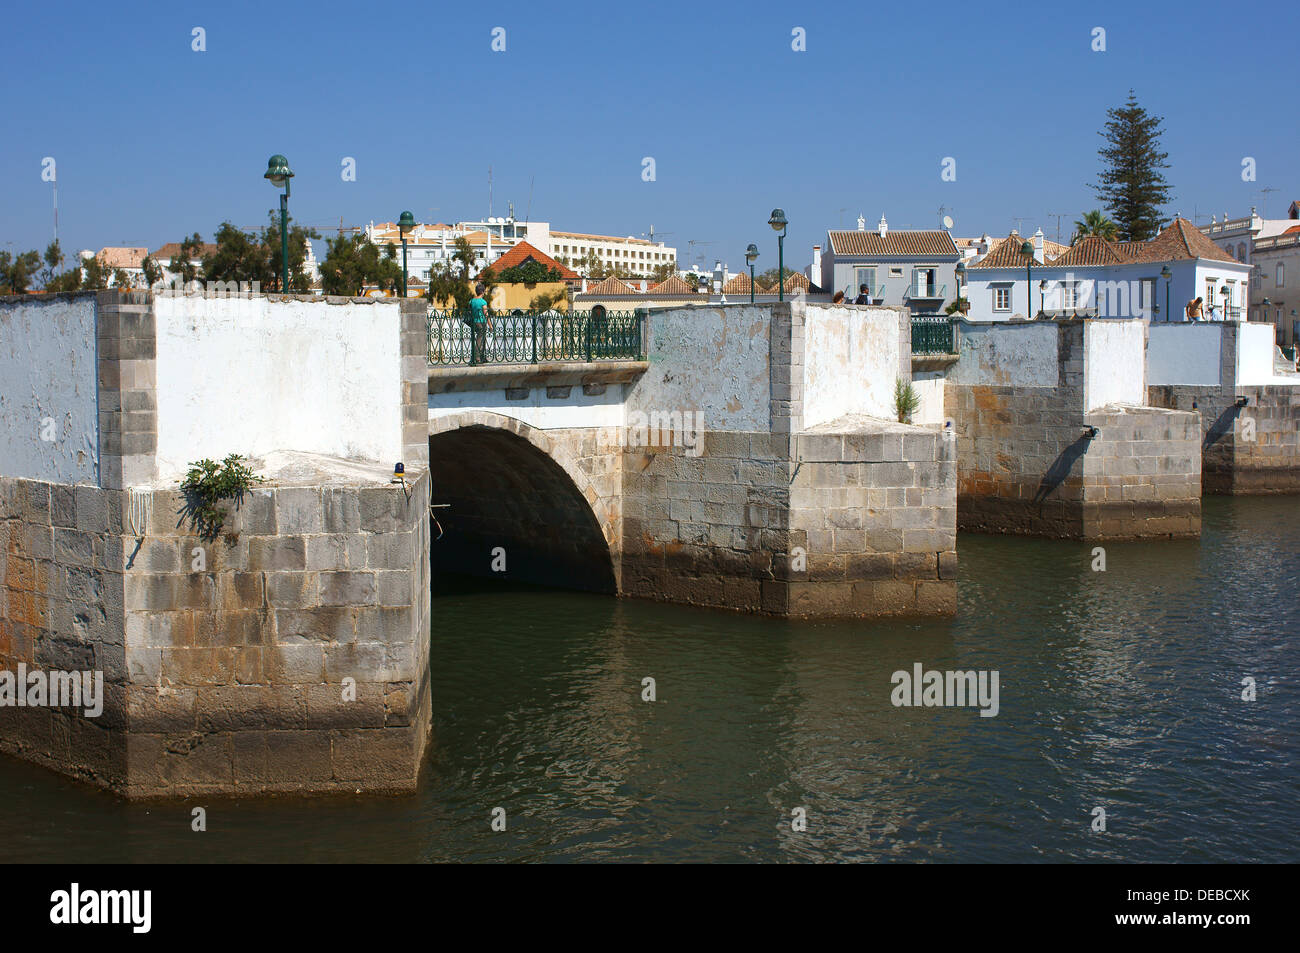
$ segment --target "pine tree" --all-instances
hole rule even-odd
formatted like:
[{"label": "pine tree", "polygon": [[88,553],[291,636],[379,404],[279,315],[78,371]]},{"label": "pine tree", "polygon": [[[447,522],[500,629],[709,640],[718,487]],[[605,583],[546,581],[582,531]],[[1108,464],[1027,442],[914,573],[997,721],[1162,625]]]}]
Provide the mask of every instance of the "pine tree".
[{"label": "pine tree", "polygon": [[1107,143],[1098,153],[1105,164],[1094,190],[1117,227],[1120,241],[1144,241],[1153,238],[1160,231],[1162,206],[1168,201],[1170,188],[1161,170],[1167,168],[1167,153],[1159,151],[1162,117],[1152,116],[1138,103],[1131,89],[1128,101],[1123,107],[1109,109],[1105,131],[1099,133]]}]

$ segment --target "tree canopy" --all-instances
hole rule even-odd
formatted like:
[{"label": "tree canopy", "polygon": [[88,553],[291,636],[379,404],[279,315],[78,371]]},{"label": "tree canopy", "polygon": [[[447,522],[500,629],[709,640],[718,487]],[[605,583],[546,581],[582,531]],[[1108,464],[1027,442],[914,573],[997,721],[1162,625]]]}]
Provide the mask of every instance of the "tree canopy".
[{"label": "tree canopy", "polygon": [[1163,118],[1149,114],[1139,103],[1131,89],[1128,100],[1123,106],[1109,109],[1104,131],[1099,132],[1106,144],[1098,151],[1103,164],[1098,183],[1092,187],[1117,227],[1119,239],[1125,241],[1147,241],[1160,231],[1163,207],[1168,200],[1171,189],[1161,170],[1168,168],[1168,155],[1159,149]]}]

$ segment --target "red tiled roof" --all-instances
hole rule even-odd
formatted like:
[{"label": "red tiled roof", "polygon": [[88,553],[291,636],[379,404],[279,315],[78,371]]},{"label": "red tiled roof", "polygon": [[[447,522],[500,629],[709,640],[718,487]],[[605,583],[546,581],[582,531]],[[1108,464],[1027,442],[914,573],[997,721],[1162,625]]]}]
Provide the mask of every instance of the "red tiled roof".
[{"label": "red tiled roof", "polygon": [[834,255],[859,256],[893,256],[906,257],[957,256],[957,248],[948,232],[942,230],[926,231],[888,231],[882,236],[876,231],[856,230],[832,230],[827,233]]},{"label": "red tiled roof", "polygon": [[661,282],[649,288],[647,294],[656,295],[671,295],[676,296],[697,294],[685,281],[676,275],[674,275]]},{"label": "red tiled roof", "polygon": [[[748,294],[750,290],[750,279],[748,273],[741,273],[735,275],[724,284],[722,292],[729,295],[740,294]],[[776,292],[769,288],[755,281],[754,288],[755,294],[771,294]]]},{"label": "red tiled roof", "polygon": [[1143,243],[1126,243],[1135,246],[1130,253],[1130,262],[1152,262],[1201,259],[1235,263],[1236,259],[1224,251],[1187,220],[1182,218],[1176,218],[1151,241]]},{"label": "red tiled roof", "polygon": [[1098,235],[1089,235],[1081,238],[1061,256],[1051,261],[1051,265],[1057,267],[1081,267],[1125,264],[1131,260],[1117,245]]},{"label": "red tiled roof", "polygon": [[1017,234],[1013,233],[1007,237],[997,242],[981,260],[968,266],[968,269],[995,268],[1024,267],[1031,262],[1036,265],[1044,264],[1023,255],[1020,248],[1026,240]]},{"label": "red tiled roof", "polygon": [[581,277],[577,272],[537,249],[526,241],[520,241],[489,266],[499,275],[504,269],[523,264],[530,260],[535,261],[548,269],[553,268],[559,271],[563,280],[577,280]]},{"label": "red tiled roof", "polygon": [[635,289],[616,277],[609,277],[588,288],[585,293],[589,295],[595,294],[606,295],[630,295],[640,293]]},{"label": "red tiled roof", "polygon": [[793,272],[785,278],[783,286],[785,292],[790,292],[801,290],[812,292],[820,290],[814,286],[806,276],[799,272]]},{"label": "red tiled roof", "polygon": [[94,256],[104,265],[110,268],[140,268],[144,259],[148,254],[148,249],[143,247],[105,246]]},{"label": "red tiled roof", "polygon": [[[162,246],[150,255],[154,260],[161,263],[169,261],[179,255],[181,247],[179,242],[171,242]],[[218,247],[212,243],[202,243],[197,257],[202,258],[216,253]]]}]

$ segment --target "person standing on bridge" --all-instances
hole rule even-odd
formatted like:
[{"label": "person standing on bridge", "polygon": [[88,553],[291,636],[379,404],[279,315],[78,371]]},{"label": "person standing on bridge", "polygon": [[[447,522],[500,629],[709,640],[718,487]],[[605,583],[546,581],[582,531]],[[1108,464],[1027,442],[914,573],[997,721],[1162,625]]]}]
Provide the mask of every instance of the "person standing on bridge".
[{"label": "person standing on bridge", "polygon": [[475,285],[475,296],[470,300],[471,315],[472,345],[471,364],[477,365],[486,362],[486,332],[493,327],[487,313],[487,302],[484,296],[486,289],[485,283],[480,282]]}]

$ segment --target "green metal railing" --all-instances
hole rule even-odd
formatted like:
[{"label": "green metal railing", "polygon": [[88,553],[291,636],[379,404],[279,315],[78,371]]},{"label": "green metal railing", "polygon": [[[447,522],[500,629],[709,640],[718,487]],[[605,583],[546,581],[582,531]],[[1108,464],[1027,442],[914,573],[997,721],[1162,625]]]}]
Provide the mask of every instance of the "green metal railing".
[{"label": "green metal railing", "polygon": [[944,354],[955,353],[955,341],[954,320],[944,315],[913,315],[911,319],[911,347],[913,355],[926,354]]},{"label": "green metal railing", "polygon": [[430,310],[428,314],[428,362],[434,366],[501,364],[522,364],[558,361],[584,361],[640,360],[642,356],[642,331],[644,312],[606,312],[602,315],[589,312],[521,311],[489,313],[490,327],[485,323],[478,331],[479,339],[475,347],[475,332],[469,322],[470,311]]}]

